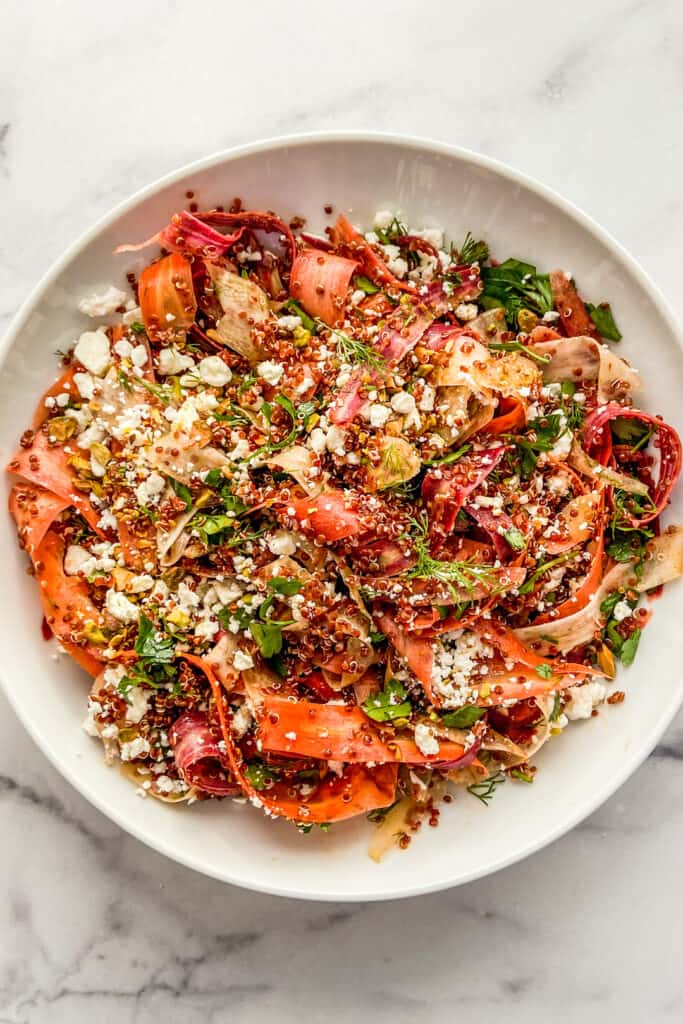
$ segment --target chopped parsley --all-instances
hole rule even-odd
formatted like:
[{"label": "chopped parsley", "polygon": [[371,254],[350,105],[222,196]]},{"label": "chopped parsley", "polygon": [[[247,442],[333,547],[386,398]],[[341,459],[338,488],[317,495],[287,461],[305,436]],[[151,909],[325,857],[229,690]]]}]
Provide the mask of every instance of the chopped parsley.
[{"label": "chopped parsley", "polygon": [[408,699],[405,688],[398,679],[393,678],[388,680],[383,691],[368,697],[362,706],[365,713],[374,721],[383,722],[409,717],[412,712],[412,705]]},{"label": "chopped parsley", "polygon": [[598,305],[594,305],[590,303],[586,303],[586,308],[597,329],[599,334],[605,339],[617,342],[621,340],[622,335],[617,326],[612,313],[611,307],[609,303],[602,303]]},{"label": "chopped parsley", "polygon": [[538,273],[534,265],[511,258],[496,267],[483,267],[481,273],[484,289],[478,300],[485,310],[502,307],[505,311],[508,324],[513,328],[517,328],[519,313],[524,309],[529,310],[541,316],[553,310],[553,298],[549,275]]},{"label": "chopped parsley", "polygon": [[441,723],[448,728],[466,729],[470,727],[484,716],[487,709],[473,705],[466,705],[454,711],[449,712],[441,716]]}]

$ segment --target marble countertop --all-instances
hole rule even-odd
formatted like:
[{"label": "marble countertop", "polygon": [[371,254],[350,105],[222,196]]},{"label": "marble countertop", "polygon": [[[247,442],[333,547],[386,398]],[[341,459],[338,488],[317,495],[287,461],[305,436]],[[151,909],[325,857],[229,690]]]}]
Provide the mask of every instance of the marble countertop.
[{"label": "marble countertop", "polygon": [[[262,0],[240,6],[212,0],[120,0],[114,7],[77,0],[58,3],[24,0],[5,11],[0,49],[0,193],[4,215],[0,244],[0,329],[62,248],[111,206],[157,176],[206,153],[259,137],[324,128],[373,128],[433,136],[493,155],[541,179],[593,214],[640,259],[681,315],[680,240],[683,235],[681,103],[683,55],[683,9],[677,0],[575,0],[571,5],[445,0],[383,4]],[[680,849],[683,845],[683,716],[679,716],[647,763],[599,812],[553,846],[493,877],[420,900],[374,905],[305,904],[238,891],[178,867],[120,832],[54,773],[0,697],[0,1022],[15,1024],[134,1024],[273,1020],[345,1023],[368,1011],[380,1021],[450,1021],[458,1011],[486,1022],[503,1013],[509,1024],[570,1021],[673,1022],[683,1017]]]}]

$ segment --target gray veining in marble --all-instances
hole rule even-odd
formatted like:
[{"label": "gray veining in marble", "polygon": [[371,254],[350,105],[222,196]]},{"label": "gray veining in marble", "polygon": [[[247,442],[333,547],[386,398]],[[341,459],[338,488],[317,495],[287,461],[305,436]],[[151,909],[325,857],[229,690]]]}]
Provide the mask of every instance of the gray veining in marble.
[{"label": "gray veining in marble", "polygon": [[[683,7],[678,0],[581,0],[553,6],[536,0],[341,2],[255,0],[251,4],[123,0],[112,6],[77,0],[9,0],[4,6],[0,39],[0,329],[62,248],[118,200],[173,167],[231,144],[279,133],[337,127],[397,130],[441,138],[499,157],[555,187],[596,217],[634,252],[680,313],[680,240],[683,235]],[[488,879],[424,899],[379,905],[304,904],[234,890],[174,865],[120,832],[57,776],[0,699],[0,1020],[4,1024],[132,1024],[255,1021],[346,1023],[370,1016],[395,1024],[418,1021],[605,1022],[663,1024],[683,1020],[683,930],[680,852],[683,847],[683,719],[680,715],[647,763],[600,811],[553,846]]]}]

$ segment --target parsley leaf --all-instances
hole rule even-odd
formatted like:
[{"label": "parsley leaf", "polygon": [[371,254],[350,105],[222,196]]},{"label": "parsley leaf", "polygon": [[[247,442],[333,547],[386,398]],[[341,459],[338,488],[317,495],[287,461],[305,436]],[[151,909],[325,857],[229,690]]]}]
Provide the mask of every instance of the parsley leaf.
[{"label": "parsley leaf", "polygon": [[444,726],[451,728],[465,729],[470,727],[486,713],[486,709],[472,705],[466,705],[454,711],[445,714],[441,716],[441,721]]},{"label": "parsley leaf", "polygon": [[292,299],[290,299],[284,303],[284,308],[290,310],[293,315],[297,316],[301,319],[303,328],[313,334],[317,334],[317,327],[315,321],[305,312],[301,306]]},{"label": "parsley leaf", "polygon": [[374,294],[380,291],[380,288],[369,279],[362,275],[354,276],[353,283],[355,288],[364,292],[365,294],[370,295]]},{"label": "parsley leaf", "polygon": [[542,678],[547,680],[552,678],[553,673],[552,668],[549,664],[545,663],[535,667],[536,673]]},{"label": "parsley leaf", "polygon": [[362,706],[365,713],[373,720],[379,722],[391,721],[396,719],[409,717],[412,712],[412,706],[407,697],[406,690],[399,680],[393,678],[388,680],[383,691],[368,697]]},{"label": "parsley leaf", "polygon": [[171,486],[174,492],[179,498],[185,502],[186,509],[189,509],[192,503],[192,497],[190,489],[185,485],[178,481],[172,478],[169,478]]},{"label": "parsley leaf", "polygon": [[157,664],[169,663],[173,660],[175,647],[173,639],[167,636],[158,637],[153,623],[142,613],[139,622],[138,636],[135,643],[135,651],[143,661],[147,661]]},{"label": "parsley leaf", "polygon": [[268,581],[268,585],[275,593],[290,596],[296,594],[301,590],[303,583],[296,578],[277,577],[273,577]]},{"label": "parsley leaf", "polygon": [[623,642],[619,653],[619,657],[623,665],[627,667],[631,665],[635,658],[638,648],[642,632],[641,629],[637,629]]},{"label": "parsley leaf", "polygon": [[485,309],[504,307],[508,324],[512,327],[518,327],[518,315],[523,308],[542,315],[553,310],[553,299],[549,275],[545,274],[538,274],[535,266],[515,259],[508,259],[496,267],[484,267],[480,273],[485,287],[478,300]]},{"label": "parsley leaf", "polygon": [[277,771],[259,760],[248,765],[245,770],[245,774],[248,780],[256,791],[263,791],[269,783],[277,780],[279,776]]},{"label": "parsley leaf", "polygon": [[622,335],[617,326],[609,303],[602,303],[598,305],[594,305],[590,303],[586,303],[586,308],[594,323],[599,333],[603,338],[616,342],[621,341]]}]

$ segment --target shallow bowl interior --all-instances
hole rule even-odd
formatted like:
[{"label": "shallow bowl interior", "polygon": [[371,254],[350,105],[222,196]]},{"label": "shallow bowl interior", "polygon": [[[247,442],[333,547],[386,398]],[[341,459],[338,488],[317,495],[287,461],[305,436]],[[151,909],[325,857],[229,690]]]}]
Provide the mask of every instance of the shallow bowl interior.
[{"label": "shallow bowl interior", "polygon": [[[636,665],[622,675],[629,699],[589,722],[577,724],[543,750],[534,787],[509,784],[501,789],[488,809],[465,793],[443,810],[439,829],[424,829],[407,852],[390,854],[379,867],[366,856],[370,826],[363,820],[304,837],[284,822],[268,821],[252,808],[215,802],[177,808],[138,798],[127,780],[103,764],[100,746],[80,730],[89,680],[65,656],[55,660],[52,646],[41,641],[39,599],[8,515],[0,517],[0,548],[5,566],[3,613],[0,623],[0,673],[12,704],[32,736],[56,766],[91,802],[146,844],[202,872],[245,887],[306,898],[356,900],[404,896],[455,885],[490,872],[538,849],[584,817],[621,784],[651,749],[681,703],[683,682],[677,662],[676,630],[683,616],[683,586],[670,586],[646,631]],[[496,256],[516,255],[547,269],[558,266],[571,271],[590,300],[611,300],[625,338],[619,350],[641,370],[646,384],[641,404],[682,428],[683,359],[680,338],[660,295],[633,261],[590,220],[548,190],[487,159],[438,144],[401,138],[347,134],[278,140],[222,154],[181,171],[132,198],[71,247],[26,303],[4,342],[0,392],[0,449],[8,460],[40,394],[55,375],[57,349],[66,349],[87,325],[76,309],[78,299],[103,282],[125,286],[125,272],[143,265],[143,257],[112,254],[116,243],[147,238],[186,203],[185,192],[193,189],[202,208],[227,203],[239,195],[246,206],[305,216],[311,231],[326,225],[326,203],[367,227],[376,209],[399,209],[414,227],[442,226],[455,241],[469,231],[488,240]],[[680,491],[667,518],[683,519],[683,502]]]}]

